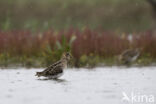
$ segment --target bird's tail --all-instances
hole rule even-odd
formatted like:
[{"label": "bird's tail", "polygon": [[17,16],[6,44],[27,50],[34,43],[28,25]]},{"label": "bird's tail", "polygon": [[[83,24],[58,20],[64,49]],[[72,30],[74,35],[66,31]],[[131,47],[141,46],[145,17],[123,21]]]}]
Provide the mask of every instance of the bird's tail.
[{"label": "bird's tail", "polygon": [[34,75],[39,77],[42,76],[42,72],[36,72],[36,75]]}]

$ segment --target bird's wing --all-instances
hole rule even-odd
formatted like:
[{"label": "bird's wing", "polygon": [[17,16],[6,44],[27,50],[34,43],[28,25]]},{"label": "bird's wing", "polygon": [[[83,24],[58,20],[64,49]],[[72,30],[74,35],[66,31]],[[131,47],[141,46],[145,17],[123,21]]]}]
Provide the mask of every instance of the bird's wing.
[{"label": "bird's wing", "polygon": [[61,64],[61,61],[57,61],[57,62],[47,67],[43,72],[44,73],[48,72],[54,69],[54,67],[55,67],[60,64]]},{"label": "bird's wing", "polygon": [[132,51],[133,50],[129,49],[125,51],[121,54],[123,57],[124,57],[128,55],[128,54],[132,52]]},{"label": "bird's wing", "polygon": [[57,61],[57,62],[53,64],[48,67],[47,66],[47,70],[49,67],[50,69],[58,65],[59,64],[61,64],[61,61]]},{"label": "bird's wing", "polygon": [[63,72],[63,69],[61,65],[56,65],[58,66],[52,67],[54,68],[50,70],[45,73],[46,76],[51,75],[55,75],[59,74]]},{"label": "bird's wing", "polygon": [[134,50],[129,50],[125,51],[122,55],[122,57],[128,59],[126,58],[131,58],[139,55],[139,52],[138,52]]},{"label": "bird's wing", "polygon": [[125,51],[122,55],[124,57],[133,57],[139,54],[139,52],[135,50],[129,50]]}]

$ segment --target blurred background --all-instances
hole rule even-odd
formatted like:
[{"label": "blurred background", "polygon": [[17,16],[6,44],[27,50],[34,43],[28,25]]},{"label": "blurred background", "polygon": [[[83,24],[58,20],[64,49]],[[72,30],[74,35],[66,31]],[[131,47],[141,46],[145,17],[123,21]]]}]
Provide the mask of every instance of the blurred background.
[{"label": "blurred background", "polygon": [[39,0],[13,0],[15,1],[7,0],[1,0],[0,3],[0,23],[1,29],[5,30],[12,29],[21,29],[42,30],[46,30],[50,28],[59,29],[65,29],[71,27],[80,28],[88,27],[92,29],[100,28],[104,30],[113,30],[131,32],[138,31],[142,31],[150,28],[153,21],[151,15],[151,5],[149,5],[148,0],[94,0],[90,1],[90,0]]},{"label": "blurred background", "polygon": [[156,62],[156,44],[155,25],[155,20],[156,0],[12,0],[0,0],[0,67],[16,66],[35,67],[39,67],[46,66],[59,59],[60,55],[65,51],[69,51],[73,54],[74,58],[73,66],[79,67],[84,66],[89,66],[94,67],[102,64],[109,65],[116,65],[116,57],[124,51],[124,50],[132,47],[135,48],[141,47],[143,50],[139,59],[136,63],[140,65],[150,65]]}]

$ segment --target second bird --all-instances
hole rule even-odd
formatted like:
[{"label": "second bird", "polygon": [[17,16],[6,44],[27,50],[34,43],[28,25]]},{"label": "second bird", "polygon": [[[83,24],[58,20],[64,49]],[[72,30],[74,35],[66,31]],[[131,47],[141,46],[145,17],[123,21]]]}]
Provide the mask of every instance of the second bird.
[{"label": "second bird", "polygon": [[138,57],[140,55],[140,51],[137,47],[137,49],[130,49],[126,50],[120,55],[119,56],[119,61],[123,64],[128,65],[135,61]]}]

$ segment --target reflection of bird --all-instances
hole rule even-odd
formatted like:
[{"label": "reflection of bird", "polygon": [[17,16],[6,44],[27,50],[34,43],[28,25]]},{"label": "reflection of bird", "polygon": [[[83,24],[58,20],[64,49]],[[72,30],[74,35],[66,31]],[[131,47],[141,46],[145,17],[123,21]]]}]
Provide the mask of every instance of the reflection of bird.
[{"label": "reflection of bird", "polygon": [[120,56],[119,54],[119,61],[122,63],[127,65],[131,63],[132,62],[133,62],[137,59],[140,54],[140,50],[138,49],[127,49],[129,50],[125,50]]},{"label": "reflection of bird", "polygon": [[40,77],[41,76],[48,77],[49,78],[56,79],[61,76],[62,76],[63,72],[63,69],[67,67],[67,65],[68,61],[72,58],[71,57],[70,53],[66,52],[68,53],[63,53],[63,54],[60,60],[46,68],[44,71],[40,72],[36,72],[36,76]]}]

